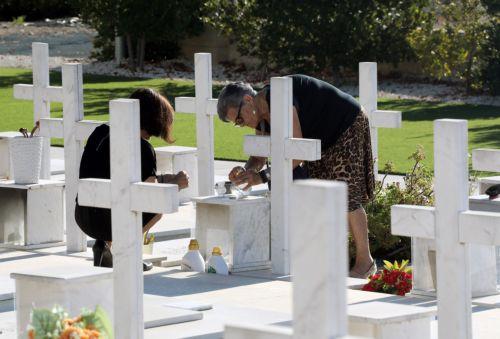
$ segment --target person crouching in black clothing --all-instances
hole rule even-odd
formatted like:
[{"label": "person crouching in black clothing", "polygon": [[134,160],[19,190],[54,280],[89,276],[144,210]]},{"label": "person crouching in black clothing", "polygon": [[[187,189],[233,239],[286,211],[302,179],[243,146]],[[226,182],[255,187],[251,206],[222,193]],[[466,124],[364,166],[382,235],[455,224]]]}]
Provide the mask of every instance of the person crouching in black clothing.
[{"label": "person crouching in black clothing", "polygon": [[[174,111],[168,100],[157,92],[148,88],[139,88],[129,98],[140,100],[140,131],[141,153],[141,178],[143,182],[156,182],[177,184],[180,190],[189,186],[189,178],[185,170],[175,174],[156,175],[156,157],[154,149],[148,141],[151,136],[157,136],[169,143],[173,143],[172,130],[174,115]],[[111,241],[112,243],[111,209],[80,206],[77,197],[75,213],[76,222],[85,234],[96,240],[93,246],[94,266],[112,267]],[[95,129],[89,137],[82,156],[79,175],[80,178],[93,178],[110,179],[110,143],[109,139],[110,129],[106,123]],[[146,232],[160,220],[162,214],[142,213],[142,232]],[[143,263],[143,269],[148,270],[152,268],[151,263]]]}]

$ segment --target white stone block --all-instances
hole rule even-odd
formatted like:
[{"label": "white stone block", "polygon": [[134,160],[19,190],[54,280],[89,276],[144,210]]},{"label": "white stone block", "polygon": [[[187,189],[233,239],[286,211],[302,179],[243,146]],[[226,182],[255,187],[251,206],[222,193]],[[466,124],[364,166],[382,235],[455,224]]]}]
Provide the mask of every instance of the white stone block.
[{"label": "white stone block", "polygon": [[16,294],[15,303],[18,338],[25,338],[26,328],[30,320],[30,313],[33,306],[39,308],[51,308],[56,304],[61,306],[73,316],[80,314],[82,308],[93,309],[98,305],[104,308],[111,320],[113,317],[113,293],[101,293],[105,291],[113,291],[113,276],[112,269],[87,265],[85,266],[68,266],[52,269],[48,272],[42,269],[37,271],[12,273],[11,276],[15,281]]},{"label": "white stone block", "polygon": [[59,245],[64,239],[64,182],[56,181],[40,180],[39,184],[23,185],[14,184],[13,181],[0,181],[0,211],[0,241],[8,246],[13,245],[14,247],[47,244],[53,243]]},{"label": "white stone block", "polygon": [[[487,195],[469,196],[469,210],[479,211],[494,212],[500,213],[500,198],[490,200]],[[496,254],[496,261],[497,281],[497,285],[500,285],[500,246],[495,246]],[[490,186],[494,184],[500,184],[500,176],[496,177],[482,178],[482,179],[487,187],[485,188],[480,186],[484,191]]]},{"label": "white stone block", "polygon": [[[393,206],[391,214],[393,234],[409,236],[413,234],[412,241],[413,288],[411,293],[416,295],[435,296],[436,276],[436,266],[434,232],[434,222],[432,218],[434,207],[406,206]],[[485,245],[493,245],[490,231],[486,233],[480,231],[484,228],[479,223],[476,227],[472,227],[468,229],[473,235],[479,237],[484,233],[486,237],[481,246],[478,241],[470,245],[470,253],[469,257],[471,274],[472,297],[479,297],[497,294],[498,268],[500,263],[494,247]],[[497,202],[488,200],[487,195],[469,197],[471,210],[481,210],[485,211],[494,210],[496,203],[500,211],[500,198]]]},{"label": "white stone block", "polygon": [[[472,297],[482,297],[497,294],[497,261],[494,247],[475,244],[469,244],[470,254],[468,255],[470,268],[471,286]],[[411,293],[415,295],[431,296],[432,297],[436,296],[436,256],[435,241],[430,239],[412,238],[412,257],[413,279],[413,287]]]},{"label": "white stone block", "polygon": [[349,335],[368,337],[378,339],[394,339],[398,338],[413,339],[427,339],[431,337],[431,322],[437,313],[434,308],[392,303],[388,303],[381,301],[370,301],[366,302],[356,303],[348,306],[349,324]]},{"label": "white stone block", "polygon": [[182,203],[188,202],[194,197],[198,196],[198,174],[197,153],[197,149],[193,147],[175,146],[156,147],[155,149],[157,161],[157,173],[171,173],[175,174],[182,170],[186,171],[189,176],[189,187],[179,191],[179,202]]},{"label": "white stone block", "polygon": [[490,149],[476,149],[472,151],[472,157],[473,169],[481,171],[485,171],[500,172],[500,150]]},{"label": "white stone block", "polygon": [[20,135],[20,132],[10,131],[8,132],[0,132],[0,178],[7,179],[13,179],[11,166],[10,155],[10,149],[9,145],[10,143],[10,139]]},{"label": "white stone block", "polygon": [[248,325],[250,324],[242,325],[234,325],[226,325],[224,331],[224,339],[292,339],[292,329],[287,327],[267,325]]},{"label": "white stone block", "polygon": [[420,206],[394,205],[391,208],[391,231],[393,235],[408,236],[427,239],[435,239],[435,211],[434,207]]},{"label": "white stone block", "polygon": [[484,177],[479,179],[479,194],[485,194],[486,190],[491,186],[500,184],[500,176],[492,176],[490,177]]},{"label": "white stone block", "polygon": [[[290,236],[291,270],[293,278],[293,322],[294,338],[298,339],[308,337],[322,339],[341,337],[347,335],[347,320],[346,307],[347,303],[346,278],[348,270],[347,243],[347,187],[345,183],[320,180],[299,180],[291,186],[290,213]],[[316,202],[322,201],[322,208],[318,208]]]},{"label": "white stone block", "polygon": [[196,229],[195,234],[200,246],[200,252],[207,260],[214,246],[220,246],[224,256],[228,261],[231,271],[235,272],[256,269],[270,268],[270,203],[266,198],[250,196],[244,199],[231,199],[224,197],[207,197],[195,198],[196,206]]}]

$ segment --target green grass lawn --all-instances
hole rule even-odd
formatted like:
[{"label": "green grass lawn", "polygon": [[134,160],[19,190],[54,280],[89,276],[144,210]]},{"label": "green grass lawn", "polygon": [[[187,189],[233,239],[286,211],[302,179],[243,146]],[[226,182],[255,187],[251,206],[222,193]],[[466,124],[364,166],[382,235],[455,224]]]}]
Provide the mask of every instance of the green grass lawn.
[{"label": "green grass lawn", "polygon": [[[380,169],[388,159],[395,164],[395,171],[399,173],[409,170],[411,163],[406,159],[415,149],[418,144],[423,145],[427,154],[426,164],[432,167],[433,127],[433,120],[442,118],[465,119],[469,121],[469,149],[482,147],[500,148],[500,108],[491,106],[440,103],[409,100],[384,99],[379,101],[379,109],[401,110],[403,114],[403,129],[379,129],[379,143]],[[128,97],[133,90],[139,87],[148,87],[155,88],[168,97],[172,104],[175,96],[194,96],[194,82],[159,79],[141,79],[92,75],[84,75],[84,103],[85,119],[108,121],[108,100]],[[21,127],[31,128],[33,124],[33,105],[31,101],[17,100],[13,98],[13,85],[17,83],[32,83],[31,70],[0,68],[0,131],[17,130]],[[243,135],[254,133],[248,128],[235,128],[230,124],[223,123],[215,117],[215,155],[217,159],[247,159],[242,149]],[[196,137],[194,115],[177,113],[175,117],[174,134],[177,145],[194,146]],[[61,117],[62,112],[61,104],[54,103],[51,108],[53,117]],[[61,85],[60,73],[50,73],[51,85]],[[163,141],[155,138],[152,142],[154,146],[166,145]],[[53,144],[62,146],[62,140],[53,139]],[[214,98],[219,93],[220,87],[214,86]]]}]

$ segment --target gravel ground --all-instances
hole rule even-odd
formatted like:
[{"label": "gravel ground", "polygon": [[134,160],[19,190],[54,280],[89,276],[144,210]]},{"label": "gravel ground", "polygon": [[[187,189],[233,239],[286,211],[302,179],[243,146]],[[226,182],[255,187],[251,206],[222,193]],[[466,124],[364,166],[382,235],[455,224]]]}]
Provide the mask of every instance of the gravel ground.
[{"label": "gravel ground", "polygon": [[[92,41],[96,34],[94,30],[81,23],[77,18],[66,18],[68,19],[50,20],[18,25],[8,22],[0,22],[0,67],[31,68],[31,43],[38,41],[49,43],[50,49],[49,67],[57,70],[63,62],[80,62],[84,64],[84,73],[143,77],[149,78],[194,79],[194,67],[192,61],[184,60],[170,60],[154,65],[146,65],[145,70],[141,72],[133,72],[126,68],[116,66],[114,62],[99,62],[90,58],[92,47]],[[500,96],[466,96],[461,88],[455,86],[391,81],[379,81],[379,97],[395,98],[477,104],[500,106]],[[257,72],[242,71],[236,68],[230,68],[214,64],[212,68],[214,83],[224,83],[229,81],[246,80],[259,78]],[[357,96],[358,90],[357,85],[342,85],[340,89]]]}]

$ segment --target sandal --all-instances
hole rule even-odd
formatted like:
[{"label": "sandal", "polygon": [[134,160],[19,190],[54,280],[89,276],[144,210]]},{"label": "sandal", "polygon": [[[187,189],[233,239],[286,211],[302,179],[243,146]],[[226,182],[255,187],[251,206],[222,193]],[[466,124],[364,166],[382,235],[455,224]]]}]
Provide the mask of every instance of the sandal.
[{"label": "sandal", "polygon": [[359,272],[354,270],[354,269],[349,272],[349,277],[353,278],[366,279],[377,272],[377,267],[375,261],[373,261],[369,268],[363,273],[359,273]]}]

